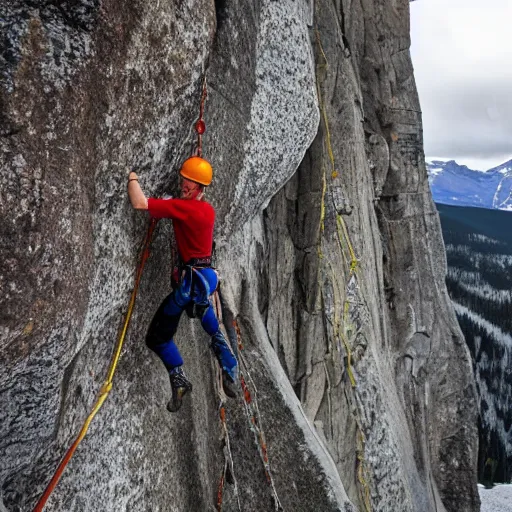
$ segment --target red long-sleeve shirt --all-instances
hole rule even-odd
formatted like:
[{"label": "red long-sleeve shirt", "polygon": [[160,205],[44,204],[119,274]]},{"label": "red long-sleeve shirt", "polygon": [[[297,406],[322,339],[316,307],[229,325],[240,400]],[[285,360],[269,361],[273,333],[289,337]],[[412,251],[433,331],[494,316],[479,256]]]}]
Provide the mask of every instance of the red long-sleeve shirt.
[{"label": "red long-sleeve shirt", "polygon": [[178,251],[184,264],[193,258],[203,258],[211,256],[215,215],[215,210],[209,202],[192,199],[162,199],[148,198],[148,210],[151,215],[156,218],[172,218]]}]

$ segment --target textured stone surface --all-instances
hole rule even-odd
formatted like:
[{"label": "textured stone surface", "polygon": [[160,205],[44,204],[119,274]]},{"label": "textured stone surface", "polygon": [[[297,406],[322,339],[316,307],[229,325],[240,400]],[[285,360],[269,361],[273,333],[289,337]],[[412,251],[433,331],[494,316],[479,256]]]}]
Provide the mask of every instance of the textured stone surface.
[{"label": "textured stone surface", "polygon": [[[217,264],[223,276],[222,293],[227,327],[235,316],[241,328],[247,365],[255,385],[276,491],[285,511],[358,510],[428,511],[477,510],[475,393],[468,356],[444,287],[445,261],[438,222],[428,188],[421,142],[421,118],[409,56],[408,0],[316,1],[313,26],[308,28],[311,3],[290,0],[228,3],[219,1],[125,2],[118,0],[38,3],[0,0],[2,10],[0,210],[2,214],[0,256],[0,411],[0,477],[3,505],[10,511],[29,510],[48,482],[62,454],[76,435],[101,386],[129,296],[146,218],[129,207],[125,190],[126,166],[138,169],[143,188],[153,196],[173,191],[178,163],[191,152],[203,70],[207,68],[208,91],[204,152],[214,165],[216,179],[208,195],[217,209]],[[152,312],[169,290],[169,226],[160,222],[112,392],[49,501],[47,510],[214,511],[224,459],[212,360],[200,325],[184,319],[177,336],[195,390],[181,412],[171,416],[165,409],[170,387],[163,367],[142,343]],[[274,510],[271,492],[241,400],[228,404],[227,414],[236,483],[227,482],[223,510]],[[350,252],[343,223],[358,260],[357,271],[350,272]]]},{"label": "textured stone surface", "polygon": [[[329,449],[350,499],[362,510],[364,488],[353,470],[361,453],[373,510],[478,510],[475,473],[476,418],[474,386],[467,350],[457,327],[444,285],[445,263],[437,216],[428,189],[421,140],[421,119],[408,52],[409,40],[406,1],[392,10],[378,2],[365,2],[363,6],[352,5],[351,14],[344,17],[342,5],[316,2],[316,25],[311,34],[316,57],[322,116],[328,119],[329,134],[323,122],[297,173],[265,211],[260,264],[255,276],[245,271],[246,287],[258,278],[263,279],[252,302],[262,315],[273,347],[308,416]],[[342,214],[359,263],[355,275],[349,271],[350,253],[338,216]],[[259,229],[231,243],[236,253],[262,237]],[[347,346],[351,349],[357,386],[353,390],[348,379]],[[238,281],[233,281],[233,298],[239,296]],[[339,32],[342,26],[347,34],[345,41]],[[329,156],[329,138],[334,162]]]}]

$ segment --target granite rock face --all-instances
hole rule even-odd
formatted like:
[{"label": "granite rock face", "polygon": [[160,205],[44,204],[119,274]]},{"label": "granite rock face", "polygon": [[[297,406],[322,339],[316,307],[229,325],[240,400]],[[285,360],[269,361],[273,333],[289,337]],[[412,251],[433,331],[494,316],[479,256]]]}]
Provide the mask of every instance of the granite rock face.
[{"label": "granite rock face", "polygon": [[[232,464],[224,489],[223,510],[283,510],[476,511],[480,507],[476,485],[476,400],[469,356],[444,286],[446,267],[438,219],[429,191],[422,147],[421,117],[409,53],[408,0],[209,2],[202,0],[155,2],[108,0],[46,1],[2,0],[0,209],[1,213],[0,302],[0,459],[1,505],[10,511],[31,510],[84,421],[105,378],[111,353],[127,306],[147,218],[129,207],[126,195],[127,166],[138,170],[143,189],[152,197],[175,192],[178,164],[194,150],[193,122],[197,119],[203,73],[208,83],[204,152],[214,165],[216,179],[208,194],[217,211],[217,265],[222,275],[221,296],[225,326],[236,349],[238,341],[231,322],[236,318],[241,334],[244,375],[258,404],[272,476],[268,481],[242,397],[226,405]],[[169,224],[158,225],[113,389],[48,502],[47,510],[164,511],[214,510],[226,456],[213,363],[206,338],[197,322],[183,319],[177,337],[195,391],[178,415],[165,411],[170,388],[164,368],[142,341],[153,311],[170,290]]]}]

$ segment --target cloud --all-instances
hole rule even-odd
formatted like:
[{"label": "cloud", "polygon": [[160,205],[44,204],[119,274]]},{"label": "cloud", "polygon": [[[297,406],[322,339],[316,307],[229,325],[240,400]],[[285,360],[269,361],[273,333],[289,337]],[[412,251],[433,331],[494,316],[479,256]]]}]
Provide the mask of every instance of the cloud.
[{"label": "cloud", "polygon": [[512,17],[512,2],[508,0],[494,0],[487,2],[476,0],[419,0],[411,4],[411,51],[423,115],[425,152],[427,156],[435,155],[439,157],[454,158],[460,162],[478,160],[480,165],[489,168],[512,158],[512,40],[510,36],[510,21]]}]

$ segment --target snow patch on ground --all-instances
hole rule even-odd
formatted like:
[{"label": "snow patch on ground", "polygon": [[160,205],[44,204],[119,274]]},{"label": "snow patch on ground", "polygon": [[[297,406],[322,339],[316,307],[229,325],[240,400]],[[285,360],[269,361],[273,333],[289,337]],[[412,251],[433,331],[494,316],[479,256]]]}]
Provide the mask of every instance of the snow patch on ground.
[{"label": "snow patch on ground", "polygon": [[452,303],[456,312],[461,315],[465,314],[474,322],[478,324],[487,331],[489,335],[493,336],[496,340],[507,347],[512,347],[512,337],[504,332],[498,327],[464,306],[452,301]]},{"label": "snow patch on ground", "polygon": [[503,243],[491,238],[481,234],[475,233],[470,233],[468,237],[469,241],[476,241],[490,243],[495,245]]},{"label": "snow patch on ground", "polygon": [[478,488],[481,501],[481,507],[480,512],[512,512],[512,484],[497,485],[491,489],[487,489],[479,483]]},{"label": "snow patch on ground", "polygon": [[[478,336],[474,336],[475,354],[479,354],[476,364],[475,378],[480,399],[482,423],[495,431],[508,457],[512,456],[512,440],[509,434],[509,429],[505,424],[503,418],[503,411],[509,411],[512,405],[511,400],[510,386],[505,378],[509,374],[512,363],[512,337],[474,312],[463,306],[452,301],[454,308],[458,315],[465,315],[485,330],[489,338],[491,347],[500,348],[500,357],[494,357],[481,347],[482,338]],[[512,501],[510,510],[512,512]]]},{"label": "snow patch on ground", "polygon": [[493,198],[492,205],[495,209],[497,207],[498,197],[503,184],[503,180],[501,180],[497,188]]},{"label": "snow patch on ground", "polygon": [[485,299],[489,299],[501,303],[512,302],[512,291],[508,289],[503,290],[499,290],[491,286],[480,278],[480,273],[462,271],[449,267],[448,272],[448,276],[458,282],[458,283],[461,288],[474,295]]}]

